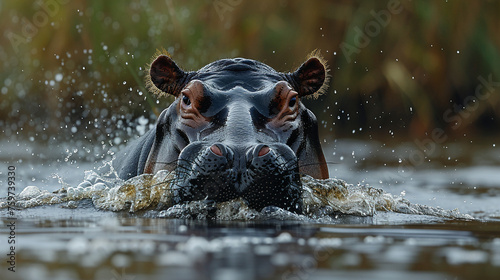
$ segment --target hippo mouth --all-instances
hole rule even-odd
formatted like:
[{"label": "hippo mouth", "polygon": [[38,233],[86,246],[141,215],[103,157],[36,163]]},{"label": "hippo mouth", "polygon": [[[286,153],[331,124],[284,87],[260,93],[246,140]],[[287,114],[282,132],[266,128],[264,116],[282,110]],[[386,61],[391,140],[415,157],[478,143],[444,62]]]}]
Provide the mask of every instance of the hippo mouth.
[{"label": "hippo mouth", "polygon": [[[259,211],[268,206],[275,206],[296,213],[302,213],[302,187],[298,170],[298,166],[296,158],[288,147],[284,149],[280,146],[271,147],[260,145],[246,151],[245,156],[238,156],[236,152],[224,145],[218,144],[209,148],[203,147],[199,150],[199,145],[193,145],[181,153],[176,170],[177,179],[173,182],[172,190],[173,204],[179,204],[187,202],[204,200],[218,202],[223,202],[241,198],[247,203],[249,207]],[[198,150],[197,156],[192,157],[192,150]]]}]

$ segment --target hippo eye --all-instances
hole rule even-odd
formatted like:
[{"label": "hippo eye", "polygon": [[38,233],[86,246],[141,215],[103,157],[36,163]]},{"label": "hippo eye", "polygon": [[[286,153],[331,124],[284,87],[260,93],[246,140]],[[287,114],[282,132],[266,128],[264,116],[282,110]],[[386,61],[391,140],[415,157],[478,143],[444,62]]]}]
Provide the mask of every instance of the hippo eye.
[{"label": "hippo eye", "polygon": [[292,97],[289,102],[289,104],[288,104],[290,108],[294,107],[296,103],[297,99],[296,97]]},{"label": "hippo eye", "polygon": [[189,106],[191,103],[191,102],[188,96],[184,95],[182,97],[182,101],[185,105]]}]

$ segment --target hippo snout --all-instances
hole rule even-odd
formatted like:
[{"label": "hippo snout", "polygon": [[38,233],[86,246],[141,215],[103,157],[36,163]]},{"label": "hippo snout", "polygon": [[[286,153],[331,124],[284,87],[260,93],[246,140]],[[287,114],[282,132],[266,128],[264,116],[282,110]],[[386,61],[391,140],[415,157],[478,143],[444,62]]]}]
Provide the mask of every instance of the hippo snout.
[{"label": "hippo snout", "polygon": [[302,194],[297,161],[294,153],[288,146],[278,143],[268,144],[257,144],[244,147],[222,143],[209,144],[203,143],[191,143],[180,153],[177,170],[178,178],[173,187],[174,204],[196,200],[210,200],[221,202],[237,198],[243,198],[251,208],[259,210],[267,206],[277,206],[295,212],[301,212],[301,198]]}]

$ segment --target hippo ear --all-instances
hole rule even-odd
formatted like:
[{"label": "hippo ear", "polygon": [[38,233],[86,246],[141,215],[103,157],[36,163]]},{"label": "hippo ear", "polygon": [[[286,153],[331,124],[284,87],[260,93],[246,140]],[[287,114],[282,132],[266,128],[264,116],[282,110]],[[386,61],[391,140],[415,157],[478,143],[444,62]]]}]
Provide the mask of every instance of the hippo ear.
[{"label": "hippo ear", "polygon": [[190,72],[185,72],[177,66],[177,65],[169,56],[163,55],[159,55],[151,64],[149,75],[150,80],[149,83],[149,87],[156,93],[160,95],[166,93],[171,94],[177,97],[180,93],[180,92],[189,81]]},{"label": "hippo ear", "polygon": [[313,56],[305,62],[294,72],[287,75],[289,80],[294,87],[297,91],[300,97],[312,95],[317,96],[324,93],[327,90],[329,78],[328,71],[329,71],[326,62],[319,56]]}]

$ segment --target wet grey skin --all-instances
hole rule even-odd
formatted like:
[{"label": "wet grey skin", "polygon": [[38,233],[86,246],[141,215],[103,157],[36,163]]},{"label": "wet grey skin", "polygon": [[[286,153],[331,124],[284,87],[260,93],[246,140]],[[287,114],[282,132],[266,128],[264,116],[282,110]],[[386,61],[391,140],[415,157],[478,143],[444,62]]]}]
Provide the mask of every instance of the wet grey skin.
[{"label": "wet grey skin", "polygon": [[319,140],[316,117],[300,102],[301,98],[324,91],[327,80],[327,67],[318,56],[310,58],[293,73],[281,73],[258,61],[240,58],[218,60],[196,71],[187,72],[178,67],[172,59],[165,55],[159,55],[151,65],[149,78],[153,90],[175,96],[175,101],[160,114],[155,127],[119,153],[113,163],[120,178],[126,179],[145,173],[155,173],[160,170],[175,171],[177,176],[172,185],[173,203],[178,204],[193,201],[222,202],[237,198],[243,198],[250,207],[259,210],[268,206],[274,206],[298,213],[302,211],[302,191],[300,175],[305,174],[321,179],[328,178],[328,171]]}]

